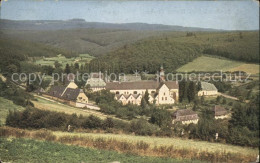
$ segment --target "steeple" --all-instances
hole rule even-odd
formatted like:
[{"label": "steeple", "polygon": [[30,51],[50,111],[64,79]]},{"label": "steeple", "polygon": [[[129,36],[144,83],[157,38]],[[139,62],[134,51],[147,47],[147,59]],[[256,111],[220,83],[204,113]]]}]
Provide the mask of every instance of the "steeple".
[{"label": "steeple", "polygon": [[165,75],[164,70],[162,65],[161,65],[159,74],[159,78],[160,82],[164,82],[165,80]]}]

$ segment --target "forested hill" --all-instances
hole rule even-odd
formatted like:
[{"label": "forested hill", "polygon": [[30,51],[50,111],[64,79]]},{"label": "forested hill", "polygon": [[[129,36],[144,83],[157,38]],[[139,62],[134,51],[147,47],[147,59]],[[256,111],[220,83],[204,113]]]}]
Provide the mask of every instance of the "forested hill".
[{"label": "forested hill", "polygon": [[90,66],[90,71],[96,71],[100,70],[103,71],[131,73],[136,70],[141,71],[147,70],[151,73],[156,72],[161,65],[164,65],[166,71],[170,72],[174,71],[181,66],[204,54],[223,57],[238,61],[258,63],[259,61],[259,32],[246,32],[207,32],[195,33],[189,32],[182,36],[177,36],[172,35],[166,36],[154,37],[133,43],[134,44],[126,45],[119,49],[97,58],[91,61]]},{"label": "forested hill", "polygon": [[44,56],[46,57],[53,56],[57,56],[57,54],[62,54],[68,57],[72,56],[73,54],[66,52],[66,51],[55,48],[37,43],[29,42],[30,41],[12,40],[0,37],[0,73],[6,74],[7,73],[19,72],[21,68],[20,64],[22,60],[23,61],[24,61],[28,60],[28,57],[40,57]]},{"label": "forested hill", "polygon": [[0,29],[26,30],[54,30],[75,29],[83,29],[87,28],[98,29],[111,29],[132,30],[145,30],[166,31],[218,31],[215,29],[204,28],[190,27],[177,26],[169,25],[156,24],[136,23],[116,23],[94,22],[87,22],[83,19],[60,20],[25,20],[21,21],[9,20],[0,19],[0,25],[1,23]]},{"label": "forested hill", "polygon": [[117,72],[132,73],[137,70],[139,71],[143,71],[147,70],[150,73],[155,73],[162,64],[166,71],[170,71],[174,70],[183,65],[191,61],[201,55],[202,49],[198,45],[190,43],[185,44],[177,42],[172,40],[168,40],[167,38],[155,38],[150,40],[139,41],[133,44],[124,46],[124,47],[112,52],[97,59],[92,60],[90,64],[90,70],[93,71],[101,70],[102,71]]}]

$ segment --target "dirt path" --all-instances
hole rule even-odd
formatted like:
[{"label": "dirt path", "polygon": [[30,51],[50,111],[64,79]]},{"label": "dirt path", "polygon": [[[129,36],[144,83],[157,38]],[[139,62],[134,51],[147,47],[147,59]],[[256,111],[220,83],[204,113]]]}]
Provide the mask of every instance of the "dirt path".
[{"label": "dirt path", "polygon": [[240,100],[236,97],[232,96],[222,93],[218,92],[218,95],[231,99],[239,101],[237,100]]}]

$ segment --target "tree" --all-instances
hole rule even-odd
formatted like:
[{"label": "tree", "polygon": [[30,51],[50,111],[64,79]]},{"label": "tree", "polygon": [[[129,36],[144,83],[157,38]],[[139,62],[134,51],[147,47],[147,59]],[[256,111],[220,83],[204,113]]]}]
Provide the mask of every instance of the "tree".
[{"label": "tree", "polygon": [[66,64],[66,66],[64,71],[67,75],[68,74],[71,72],[69,64]]},{"label": "tree", "polygon": [[109,117],[105,119],[102,125],[104,129],[113,128],[114,127],[114,123],[112,118]]},{"label": "tree", "polygon": [[154,110],[151,116],[150,122],[159,126],[160,127],[165,126],[169,126],[170,123],[171,125],[171,116],[168,111],[159,109],[154,109]]},{"label": "tree", "polygon": [[144,98],[142,98],[141,101],[141,106],[143,109],[146,108],[147,104]]},{"label": "tree", "polygon": [[89,115],[91,116],[87,117],[83,124],[83,127],[92,129],[96,129],[101,127],[102,126],[102,122],[101,119],[93,115]]},{"label": "tree", "polygon": [[223,98],[222,103],[222,104],[226,104],[227,102],[225,98]]},{"label": "tree", "polygon": [[188,96],[188,100],[189,102],[193,102],[194,101],[197,94],[196,86],[195,82],[191,82],[193,81],[189,82],[189,87],[188,91],[189,89],[188,93],[189,92]]},{"label": "tree", "polygon": [[79,70],[79,64],[77,63],[75,63],[74,66],[75,69],[78,70]]},{"label": "tree", "polygon": [[54,65],[56,69],[61,67],[63,65],[61,64],[57,61],[55,61]]},{"label": "tree", "polygon": [[143,98],[144,98],[144,99],[147,105],[148,103],[149,105],[149,95],[148,90],[146,90]]},{"label": "tree", "polygon": [[204,104],[205,103],[205,99],[204,96],[201,96],[200,102],[202,103],[200,104]]},{"label": "tree", "polygon": [[217,96],[216,101],[216,103],[220,103],[221,99],[221,96]]}]

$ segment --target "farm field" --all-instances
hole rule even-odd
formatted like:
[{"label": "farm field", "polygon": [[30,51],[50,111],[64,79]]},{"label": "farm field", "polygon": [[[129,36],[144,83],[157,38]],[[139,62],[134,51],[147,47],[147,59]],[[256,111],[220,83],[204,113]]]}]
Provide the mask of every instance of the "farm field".
[{"label": "farm field", "polygon": [[253,154],[257,155],[258,151],[257,149],[250,148],[237,146],[218,143],[214,143],[203,141],[197,141],[188,139],[174,138],[163,138],[159,137],[141,136],[128,135],[120,134],[121,135],[113,134],[89,133],[69,133],[57,131],[52,133],[58,137],[65,136],[69,136],[74,137],[72,136],[87,137],[91,137],[96,139],[99,138],[103,138],[108,140],[110,139],[114,139],[120,141],[128,142],[131,143],[135,143],[139,141],[142,141],[149,144],[151,147],[160,146],[173,146],[174,148],[183,149],[194,149],[199,151],[220,152],[224,152],[222,151],[233,153]]},{"label": "farm field", "polygon": [[72,65],[71,64],[79,63],[79,65],[86,64],[84,63],[88,63],[95,57],[88,55],[90,54],[81,54],[77,57],[67,58],[66,57],[61,55],[57,55],[56,57],[49,57],[38,59],[34,62],[33,63],[37,65],[42,65],[53,66],[55,61],[58,61],[61,65],[62,63],[62,67],[65,68],[66,64]]},{"label": "farm field", "polygon": [[196,59],[189,63],[184,65],[176,70],[179,72],[183,72],[202,71],[221,71],[219,70],[226,71],[244,71],[248,73],[254,74],[258,74],[259,72],[259,65],[255,64],[249,64],[242,62],[229,60],[227,59],[218,58],[214,57],[203,56],[196,58]]},{"label": "farm field", "polygon": [[0,97],[0,124],[4,124],[5,122],[5,120],[9,112],[9,110],[16,110],[21,111],[19,110],[24,110],[25,108],[21,106],[15,104],[11,101],[2,97]]},{"label": "farm field", "polygon": [[[124,154],[113,151],[92,149],[90,148],[80,147],[72,145],[67,145],[45,141],[38,141],[30,139],[1,138],[0,139],[0,160],[7,162],[69,162],[67,163],[76,162],[111,162],[115,161],[124,162],[152,162],[156,163],[179,162],[191,162],[189,159],[188,161],[183,160],[179,160],[168,158],[153,157],[139,156],[131,154]],[[202,161],[193,161],[192,162],[200,162]]]}]

